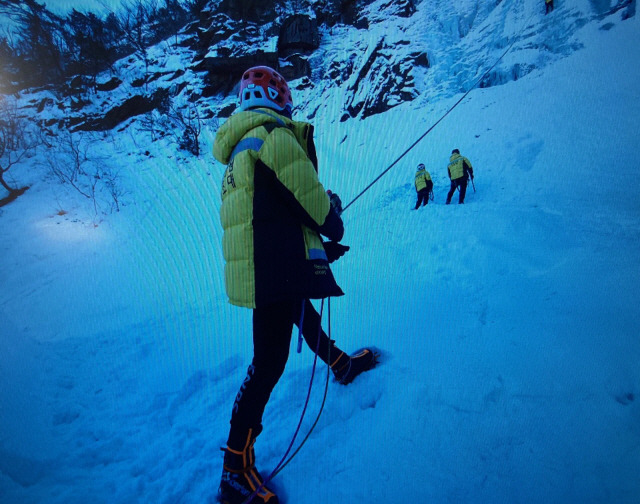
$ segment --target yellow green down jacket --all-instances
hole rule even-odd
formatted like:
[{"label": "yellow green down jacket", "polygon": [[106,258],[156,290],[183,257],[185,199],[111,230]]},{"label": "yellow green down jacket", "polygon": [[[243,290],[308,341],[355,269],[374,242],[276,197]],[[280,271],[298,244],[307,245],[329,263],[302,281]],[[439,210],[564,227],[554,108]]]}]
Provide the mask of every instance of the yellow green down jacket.
[{"label": "yellow green down jacket", "polygon": [[222,182],[222,202],[220,217],[223,230],[223,253],[225,261],[225,286],[231,304],[252,308],[288,299],[321,298],[342,295],[342,291],[336,283],[327,261],[320,234],[338,242],[342,238],[344,230],[341,218],[331,209],[328,195],[319,181],[312,126],[306,123],[293,121],[266,107],[238,112],[230,117],[217,132],[213,150],[216,159],[227,166]]},{"label": "yellow green down jacket", "polygon": [[473,175],[473,169],[471,163],[467,158],[456,152],[452,154],[449,161],[448,170],[449,177],[452,181],[460,178],[467,177],[467,173]]},{"label": "yellow green down jacket", "polygon": [[423,189],[426,189],[428,185],[428,181],[432,181],[430,174],[426,171],[427,170],[423,168],[416,171],[415,178],[415,183],[416,193]]}]

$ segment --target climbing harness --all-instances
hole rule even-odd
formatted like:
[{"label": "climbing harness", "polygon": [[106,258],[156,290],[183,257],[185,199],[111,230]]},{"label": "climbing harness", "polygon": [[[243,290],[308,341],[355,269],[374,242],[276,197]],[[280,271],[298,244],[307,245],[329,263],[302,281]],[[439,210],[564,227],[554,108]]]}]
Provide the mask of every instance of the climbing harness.
[{"label": "climbing harness", "polygon": [[425,137],[450,113],[465,99],[469,94],[497,65],[511,49],[517,40],[515,38],[511,43],[494,63],[462,96],[426,131],[415,141],[396,159],[385,169],[350,202],[345,206],[343,208],[343,212],[365,193],[384,175],[394,166]]},{"label": "climbing harness", "polygon": [[[257,494],[278,474],[287,466],[300,450],[307,441],[318,422],[322,413],[327,397],[330,372],[330,355],[331,343],[328,344],[327,367],[327,375],[322,403],[319,411],[313,424],[303,440],[293,453],[288,457],[289,453],[293,447],[295,440],[299,433],[309,402],[315,373],[319,350],[322,327],[321,323],[324,305],[324,297],[321,303],[317,342],[310,381],[305,401],[299,422],[288,447],[281,459],[274,469],[242,504],[249,504]],[[331,342],[330,307],[330,298],[328,298],[328,334],[329,342]],[[300,321],[300,335],[302,332],[302,327],[303,315]],[[304,315],[304,304],[303,306],[303,313]]]}]

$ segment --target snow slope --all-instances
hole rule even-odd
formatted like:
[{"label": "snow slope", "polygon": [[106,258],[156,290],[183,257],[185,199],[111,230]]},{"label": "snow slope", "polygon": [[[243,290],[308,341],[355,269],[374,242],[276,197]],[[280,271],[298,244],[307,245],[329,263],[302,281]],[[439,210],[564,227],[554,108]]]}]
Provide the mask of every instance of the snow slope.
[{"label": "snow slope", "polygon": [[[640,315],[635,298],[640,277],[640,204],[634,196],[640,115],[638,48],[640,33],[637,17],[621,22],[620,13],[585,24],[563,43],[567,52],[513,82],[472,92],[428,137],[344,213],[348,253],[332,268],[347,296],[331,301],[331,334],[346,350],[372,344],[385,349],[384,364],[345,387],[330,381],[326,406],[316,429],[298,455],[274,481],[285,502],[311,504],[323,502],[527,502],[634,503],[640,499]],[[124,154],[136,139],[127,133],[102,148],[118,162],[130,191],[123,211],[98,219],[86,204],[63,187],[42,182],[35,166],[14,175],[33,187],[1,213],[0,315],[0,503],[212,503],[219,479],[231,405],[250,359],[250,311],[228,306],[223,287],[218,215],[220,167],[206,154],[201,160],[183,159],[170,144],[150,144],[151,157]],[[321,179],[347,203],[460,97],[447,84],[432,94],[363,121],[344,122],[320,109],[316,122]],[[311,374],[312,352],[295,353],[294,342],[288,367],[264,415],[265,429],[256,446],[260,469],[266,474],[280,461],[298,422]],[[470,187],[465,206],[445,206],[447,157],[454,146],[472,160],[477,192]],[[434,178],[436,201],[415,212],[412,179],[417,162],[424,162]],[[326,369],[318,369],[302,434],[308,430],[321,403]],[[553,15],[531,17],[535,25],[570,22],[572,7],[559,3]],[[505,45],[489,52],[496,58]]]}]

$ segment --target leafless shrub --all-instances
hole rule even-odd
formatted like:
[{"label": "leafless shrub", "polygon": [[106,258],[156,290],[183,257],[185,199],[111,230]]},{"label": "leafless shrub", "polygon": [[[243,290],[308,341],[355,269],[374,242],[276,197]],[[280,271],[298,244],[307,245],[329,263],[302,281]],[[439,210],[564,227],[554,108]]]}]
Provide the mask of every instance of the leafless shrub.
[{"label": "leafless shrub", "polygon": [[10,169],[34,153],[43,140],[35,123],[20,115],[16,100],[0,95],[0,184],[9,194],[8,201],[12,200],[27,189],[15,187],[7,181],[7,175]]},{"label": "leafless shrub", "polygon": [[140,123],[141,130],[149,133],[153,142],[164,137],[170,137],[172,141],[176,143],[180,149],[189,152],[195,156],[199,156],[201,148],[200,141],[200,137],[202,130],[203,121],[197,107],[191,104],[181,108],[166,103],[166,106],[146,114]]},{"label": "leafless shrub", "polygon": [[52,173],[63,183],[68,184],[83,196],[91,201],[96,214],[104,210],[105,203],[110,211],[120,211],[120,201],[123,191],[119,183],[119,174],[106,157],[96,154],[95,150],[98,140],[89,134],[74,133],[70,131],[64,131],[57,138],[56,155],[49,158],[48,163]]}]

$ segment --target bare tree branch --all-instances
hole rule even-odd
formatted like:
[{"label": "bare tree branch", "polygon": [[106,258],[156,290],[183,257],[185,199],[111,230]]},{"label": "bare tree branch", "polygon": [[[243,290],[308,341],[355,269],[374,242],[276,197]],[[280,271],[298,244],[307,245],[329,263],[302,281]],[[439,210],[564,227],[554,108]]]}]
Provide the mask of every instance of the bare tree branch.
[{"label": "bare tree branch", "polygon": [[6,181],[6,174],[11,168],[33,153],[42,142],[41,136],[35,125],[19,114],[19,110],[15,100],[0,95],[0,185],[6,189],[10,194],[22,189],[13,187]]}]

